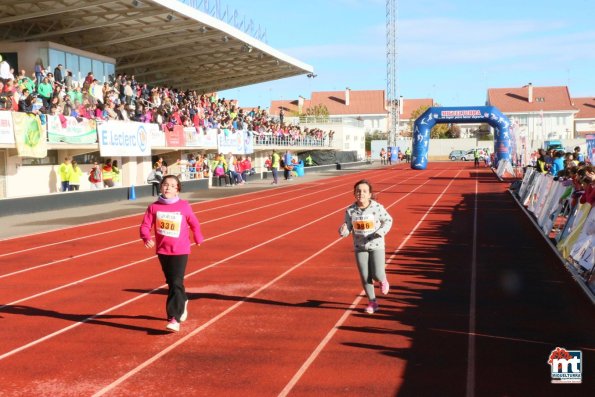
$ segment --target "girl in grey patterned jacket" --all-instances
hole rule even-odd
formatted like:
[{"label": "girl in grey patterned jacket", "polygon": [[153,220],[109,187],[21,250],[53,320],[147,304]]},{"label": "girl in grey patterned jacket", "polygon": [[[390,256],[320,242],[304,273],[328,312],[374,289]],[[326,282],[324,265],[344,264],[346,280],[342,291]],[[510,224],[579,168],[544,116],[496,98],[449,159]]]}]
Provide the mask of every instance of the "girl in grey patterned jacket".
[{"label": "girl in grey patterned jacket", "polygon": [[354,186],[354,193],[356,201],[346,209],[344,221],[339,230],[339,234],[344,238],[352,232],[356,260],[362,284],[369,301],[366,312],[372,314],[378,310],[373,281],[380,281],[382,293],[386,295],[389,290],[389,285],[385,271],[385,247],[384,236],[389,232],[392,225],[392,218],[381,204],[372,199],[372,185],[366,180],[360,180]]}]

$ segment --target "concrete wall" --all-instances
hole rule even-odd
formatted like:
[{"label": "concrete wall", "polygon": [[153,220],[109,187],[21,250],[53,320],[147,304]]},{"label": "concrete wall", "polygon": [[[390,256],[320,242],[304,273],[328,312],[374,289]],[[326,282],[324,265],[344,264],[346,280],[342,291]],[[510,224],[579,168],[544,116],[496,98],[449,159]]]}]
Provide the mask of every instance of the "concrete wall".
[{"label": "concrete wall", "polygon": [[[56,194],[8,199],[1,200],[0,211],[0,217],[11,215],[69,208],[76,208],[90,205],[103,204],[126,200],[130,199],[131,189],[126,187],[89,191],[67,192]],[[196,180],[183,182],[183,191],[186,192],[208,189],[208,179]],[[148,185],[134,187],[135,198],[151,196],[151,192],[152,186]]]},{"label": "concrete wall", "polygon": [[[454,150],[469,150],[476,147],[481,148],[486,147],[493,151],[494,141],[478,141],[474,138],[458,139],[431,139],[429,144],[428,153],[429,160],[447,160],[450,152]],[[371,152],[372,160],[376,161],[380,161],[380,152],[381,148],[387,148],[387,140],[376,140],[371,142]],[[396,146],[404,153],[406,148],[412,145],[411,139],[398,139]]]}]

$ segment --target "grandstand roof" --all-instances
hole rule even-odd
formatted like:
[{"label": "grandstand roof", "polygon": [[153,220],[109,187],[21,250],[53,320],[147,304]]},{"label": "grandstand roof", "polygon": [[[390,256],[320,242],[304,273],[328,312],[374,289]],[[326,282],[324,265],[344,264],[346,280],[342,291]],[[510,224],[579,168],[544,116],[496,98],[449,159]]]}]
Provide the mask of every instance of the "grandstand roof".
[{"label": "grandstand roof", "polygon": [[313,72],[313,67],[286,55],[238,29],[204,12],[176,0],[68,0],[26,1],[0,0],[0,40],[13,42],[50,41],[106,56],[116,59],[116,73],[134,74],[137,80],[153,84],[207,92],[211,92],[259,83]]}]

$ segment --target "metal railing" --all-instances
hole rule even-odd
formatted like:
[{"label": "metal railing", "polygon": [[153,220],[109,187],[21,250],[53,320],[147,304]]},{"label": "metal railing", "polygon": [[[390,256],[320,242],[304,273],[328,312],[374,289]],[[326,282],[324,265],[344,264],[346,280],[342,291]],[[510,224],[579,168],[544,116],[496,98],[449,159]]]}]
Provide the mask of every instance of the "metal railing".
[{"label": "metal railing", "polygon": [[260,136],[258,135],[254,135],[254,147],[271,146],[277,147],[282,146],[307,147],[330,147],[332,142],[328,137],[320,138],[308,137],[297,137],[295,138],[291,137],[267,135]]}]

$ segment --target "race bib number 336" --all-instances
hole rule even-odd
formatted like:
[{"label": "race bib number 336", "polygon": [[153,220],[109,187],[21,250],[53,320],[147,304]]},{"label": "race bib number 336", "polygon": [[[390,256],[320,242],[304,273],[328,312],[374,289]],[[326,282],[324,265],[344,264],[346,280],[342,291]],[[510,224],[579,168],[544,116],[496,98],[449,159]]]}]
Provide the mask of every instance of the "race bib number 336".
[{"label": "race bib number 336", "polygon": [[361,216],[357,216],[352,218],[353,233],[360,235],[367,235],[373,233],[375,228],[374,219],[373,215],[365,215]]},{"label": "race bib number 336", "polygon": [[158,211],[156,215],[156,232],[161,235],[171,237],[179,237],[180,233],[182,219],[182,215],[179,213],[166,212],[162,212]]}]

